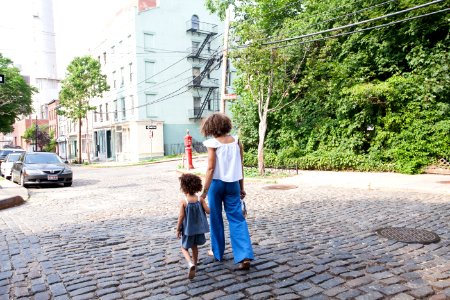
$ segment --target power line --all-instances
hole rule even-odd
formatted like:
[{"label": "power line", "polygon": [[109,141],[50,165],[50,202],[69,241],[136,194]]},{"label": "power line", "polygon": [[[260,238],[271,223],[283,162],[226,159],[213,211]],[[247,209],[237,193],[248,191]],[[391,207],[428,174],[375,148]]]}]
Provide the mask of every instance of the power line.
[{"label": "power line", "polygon": [[[334,21],[340,19],[355,15],[365,11],[371,10],[371,9],[382,6],[388,4],[392,2],[399,1],[397,0],[389,0],[384,2],[380,3],[349,13],[345,14],[329,19],[314,23],[306,27],[305,29],[308,29],[318,25]],[[253,41],[257,41],[266,40],[270,38],[278,38],[282,35],[278,35],[278,36],[268,37],[266,38],[256,39]],[[356,1],[359,2],[361,1]]]},{"label": "power line", "polygon": [[[132,110],[146,106],[150,105],[167,100],[187,92],[193,87],[189,87],[189,84],[193,83],[196,79],[200,77],[202,75],[200,75],[193,78],[187,83],[176,90],[173,91],[151,102],[136,106],[128,109],[122,110],[117,110],[117,112],[129,111]],[[220,66],[220,60],[215,66],[211,66],[210,69],[212,70]],[[106,114],[116,113],[116,111],[106,113],[102,113],[95,111],[94,113],[103,115]],[[185,91],[179,92],[181,90],[186,87],[188,87]]]},{"label": "power line", "polygon": [[[271,45],[294,40],[301,39],[321,34],[339,30],[367,23],[379,20],[397,15],[408,12],[428,6],[439,3],[445,0],[435,0],[430,2],[410,8],[392,13],[391,13],[374,18],[353,23],[333,28],[316,32],[311,33],[284,39],[280,40],[267,42],[261,45]],[[243,45],[235,48],[245,48],[249,47],[249,45]]]},{"label": "power line", "polygon": [[[167,67],[155,74],[147,78],[145,78],[141,81],[135,84],[138,86],[142,84],[142,83],[146,83],[149,80],[162,73],[166,71],[172,67],[176,65],[187,58],[192,54],[190,53],[185,56],[184,56],[180,59]],[[121,94],[130,88],[132,87],[130,86],[120,91],[117,91],[115,95],[117,95]],[[218,38],[218,37],[222,35],[222,33],[217,35],[209,42],[211,42]],[[215,52],[223,45],[221,45],[213,52]],[[150,88],[152,87],[150,87],[145,89],[144,90],[144,91]],[[143,91],[140,91],[136,93],[140,93]]]},{"label": "power line", "polygon": [[283,48],[296,45],[300,45],[312,42],[320,41],[328,39],[352,34],[366,31],[374,29],[377,29],[389,26],[419,18],[430,16],[432,15],[450,10],[450,8],[446,8],[441,10],[417,16],[407,18],[400,20],[395,21],[388,23],[362,29],[338,34],[317,39],[309,40],[298,43],[296,43],[280,46],[274,47],[274,49]]}]

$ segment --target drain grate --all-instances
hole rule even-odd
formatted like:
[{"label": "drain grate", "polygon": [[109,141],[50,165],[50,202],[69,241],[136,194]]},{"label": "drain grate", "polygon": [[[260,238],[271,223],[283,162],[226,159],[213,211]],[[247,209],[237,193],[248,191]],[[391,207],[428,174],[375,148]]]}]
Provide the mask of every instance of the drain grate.
[{"label": "drain grate", "polygon": [[376,230],[376,233],[381,236],[386,238],[403,242],[408,243],[415,243],[428,244],[438,242],[440,241],[440,237],[435,233],[430,231],[418,229],[398,227],[387,227]]},{"label": "drain grate", "polygon": [[272,185],[267,185],[263,187],[263,189],[274,190],[285,190],[294,189],[298,187],[299,186],[293,185],[287,185],[279,184],[276,184]]}]

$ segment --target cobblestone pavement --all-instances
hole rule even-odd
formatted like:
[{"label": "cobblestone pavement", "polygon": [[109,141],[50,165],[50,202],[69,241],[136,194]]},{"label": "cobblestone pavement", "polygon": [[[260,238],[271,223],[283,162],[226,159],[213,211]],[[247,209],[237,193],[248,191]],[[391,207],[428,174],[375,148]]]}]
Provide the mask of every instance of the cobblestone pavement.
[{"label": "cobblestone pavement", "polygon": [[[102,169],[86,168],[75,168],[74,187],[29,188],[31,199],[22,206],[0,211],[0,299],[267,299],[450,299],[450,196],[389,191],[316,187],[288,190],[263,190],[263,183],[247,183],[248,221],[257,258],[248,272],[235,270],[229,245],[224,262],[215,262],[207,256],[208,244],[200,249],[200,262],[196,278],[191,281],[187,279],[187,267],[179,250],[179,241],[174,237],[179,194],[176,168],[177,162],[154,165]],[[373,230],[386,226],[404,226],[431,230],[440,235],[441,241],[435,245],[407,244],[378,237]]]}]

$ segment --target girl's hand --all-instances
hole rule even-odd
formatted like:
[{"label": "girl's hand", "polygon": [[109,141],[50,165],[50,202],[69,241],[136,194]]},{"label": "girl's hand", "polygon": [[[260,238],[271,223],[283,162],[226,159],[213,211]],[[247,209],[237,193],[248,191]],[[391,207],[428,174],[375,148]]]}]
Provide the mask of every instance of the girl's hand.
[{"label": "girl's hand", "polygon": [[240,196],[243,200],[245,198],[246,194],[245,190],[241,189],[240,194]]},{"label": "girl's hand", "polygon": [[177,234],[176,235],[179,240],[181,237],[181,231],[179,230],[177,230]]},{"label": "girl's hand", "polygon": [[203,192],[200,196],[200,200],[202,201],[206,201],[205,200],[207,196],[207,193]]}]

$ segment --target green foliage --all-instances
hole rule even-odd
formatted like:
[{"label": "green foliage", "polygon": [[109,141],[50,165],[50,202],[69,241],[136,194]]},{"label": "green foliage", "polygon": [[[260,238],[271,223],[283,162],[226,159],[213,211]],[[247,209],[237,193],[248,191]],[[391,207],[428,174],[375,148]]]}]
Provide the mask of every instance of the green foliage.
[{"label": "green foliage", "polygon": [[[441,13],[382,28],[309,43],[305,64],[295,81],[295,89],[289,93],[287,100],[298,99],[269,117],[265,146],[266,150],[265,161],[267,167],[297,167],[302,169],[380,171],[393,171],[412,174],[420,172],[426,166],[440,158],[450,158],[450,77],[449,30],[448,15]],[[348,14],[369,7],[380,2],[369,0],[357,1],[350,3],[334,0],[324,2],[307,0],[298,3],[282,1],[257,0],[240,2],[235,8],[239,22],[234,24],[235,32],[242,44],[249,42],[251,51],[242,51],[232,56],[241,76],[235,82],[240,101],[233,104],[234,121],[239,130],[246,150],[245,165],[256,166],[256,150],[258,143],[258,121],[257,108],[248,89],[248,75],[252,76],[259,67],[266,74],[271,66],[267,61],[268,46],[261,45],[264,41],[280,39],[327,29],[383,15],[424,3],[414,0],[395,1],[353,14]],[[294,70],[306,49],[304,45],[292,43],[289,47],[281,48],[278,53],[285,63],[282,70]],[[443,9],[447,6],[442,2],[383,21],[385,23]],[[371,23],[339,31],[343,33],[376,25]],[[282,89],[274,90],[274,97],[279,97]],[[283,82],[277,82],[274,86],[282,86]],[[250,67],[242,63],[243,57]],[[321,35],[314,38],[326,37]]]},{"label": "green foliage", "polygon": [[59,114],[64,115],[73,120],[77,120],[85,118],[88,111],[96,109],[89,104],[89,100],[95,97],[101,96],[104,92],[109,90],[106,79],[106,75],[101,74],[101,67],[99,61],[89,56],[75,57],[67,68],[66,78],[62,82],[62,87],[60,93],[60,108],[58,111]]},{"label": "green foliage", "polygon": [[40,151],[51,152],[55,152],[56,148],[56,141],[54,137],[54,131],[49,131],[49,127],[46,125],[39,125],[36,131],[36,126],[32,126],[26,129],[22,137],[29,143],[34,143],[37,136],[37,150]]},{"label": "green foliage", "polygon": [[12,132],[13,128],[12,126],[21,115],[26,115],[32,113],[32,95],[37,92],[36,88],[29,86],[21,75],[19,69],[13,66],[13,62],[9,59],[5,57],[0,52],[0,74],[5,75],[5,83],[0,85],[0,132],[5,133]]}]

